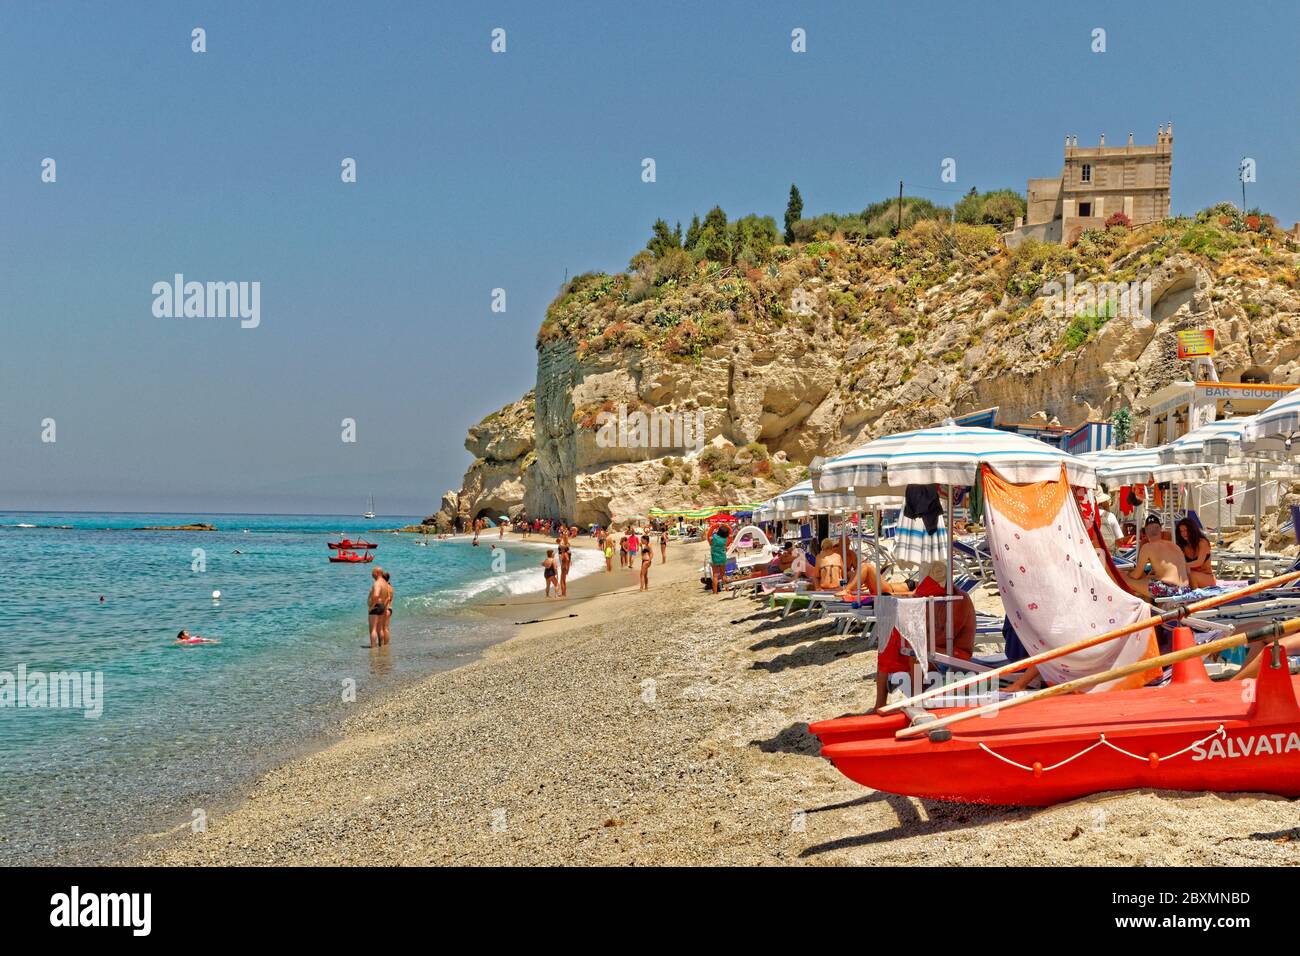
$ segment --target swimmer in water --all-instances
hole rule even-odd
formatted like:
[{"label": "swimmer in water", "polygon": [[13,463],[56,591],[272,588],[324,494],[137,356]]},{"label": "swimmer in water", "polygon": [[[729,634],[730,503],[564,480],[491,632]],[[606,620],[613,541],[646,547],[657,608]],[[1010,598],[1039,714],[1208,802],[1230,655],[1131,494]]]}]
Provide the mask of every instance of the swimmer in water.
[{"label": "swimmer in water", "polygon": [[190,646],[202,644],[219,644],[220,640],[205,638],[197,635],[191,636],[183,629],[178,633],[175,644],[180,645]]}]

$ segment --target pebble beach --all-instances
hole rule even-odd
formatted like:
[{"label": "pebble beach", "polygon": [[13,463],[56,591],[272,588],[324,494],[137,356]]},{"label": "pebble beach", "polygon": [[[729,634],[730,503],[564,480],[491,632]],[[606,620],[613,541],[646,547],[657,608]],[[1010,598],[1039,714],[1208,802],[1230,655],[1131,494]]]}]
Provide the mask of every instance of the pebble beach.
[{"label": "pebble beach", "polygon": [[875,655],[861,636],[839,637],[830,624],[796,614],[780,619],[754,600],[707,594],[696,579],[705,547],[674,544],[667,565],[655,564],[649,592],[637,592],[634,571],[592,574],[572,601],[538,605],[538,597],[483,611],[501,619],[536,620],[471,664],[418,681],[359,707],[344,724],[342,740],[266,773],[232,808],[210,814],[205,833],[192,833],[186,813],[173,829],[142,838],[132,863],[169,865],[863,865],[1280,865],[1300,863],[1300,832],[1293,802],[1265,795],[1180,794],[1148,791],[1103,794],[1043,809],[984,808],[907,798],[857,787],[821,758],[806,722],[869,708]]}]

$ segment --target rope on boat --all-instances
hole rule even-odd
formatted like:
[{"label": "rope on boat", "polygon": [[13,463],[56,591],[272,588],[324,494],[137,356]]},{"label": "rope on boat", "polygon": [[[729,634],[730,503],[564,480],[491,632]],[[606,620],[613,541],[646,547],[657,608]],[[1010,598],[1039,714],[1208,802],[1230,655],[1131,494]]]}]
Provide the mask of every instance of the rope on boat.
[{"label": "rope on boat", "polygon": [[1132,753],[1110,742],[1104,734],[1099,734],[1099,740],[1073,755],[1051,766],[1044,767],[1039,764],[1027,766],[997,753],[981,741],[979,747],[992,756],[1019,769],[1039,775],[1065,765],[1093,750],[1104,745],[1119,753],[1140,761],[1149,763],[1154,766],[1164,761],[1176,758],[1217,737],[1226,737],[1226,729],[1221,723],[1217,729],[1205,737],[1170,755],[1163,757],[1154,754],[1142,756]]}]

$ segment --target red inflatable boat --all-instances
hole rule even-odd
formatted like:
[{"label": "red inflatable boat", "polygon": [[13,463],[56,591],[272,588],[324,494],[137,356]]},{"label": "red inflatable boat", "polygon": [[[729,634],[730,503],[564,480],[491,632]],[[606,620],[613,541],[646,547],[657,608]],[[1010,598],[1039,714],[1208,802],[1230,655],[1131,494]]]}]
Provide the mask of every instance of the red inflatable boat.
[{"label": "red inflatable boat", "polygon": [[[1265,647],[1259,680],[1211,682],[1199,657],[1176,664],[1173,682],[1166,686],[1055,697],[952,724],[949,740],[895,739],[895,733],[910,722],[904,714],[854,716],[812,723],[808,729],[822,741],[822,753],[844,776],[873,789],[908,796],[990,805],[1043,806],[1098,792],[1145,788],[1187,791],[1258,792],[1300,797],[1300,710],[1286,655]],[[931,711],[940,718],[964,708]]]}]

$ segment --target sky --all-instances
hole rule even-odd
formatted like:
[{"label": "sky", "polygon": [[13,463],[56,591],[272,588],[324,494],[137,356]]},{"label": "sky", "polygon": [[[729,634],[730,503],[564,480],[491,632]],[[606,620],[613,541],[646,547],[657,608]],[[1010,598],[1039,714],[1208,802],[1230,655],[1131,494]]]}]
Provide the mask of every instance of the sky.
[{"label": "sky", "polygon": [[[0,5],[0,510],[356,513],[372,494],[380,514],[430,514],[472,461],[463,448],[465,429],[534,385],[536,328],[567,275],[624,269],[659,216],[676,223],[720,203],[729,215],[782,215],[791,181],[799,184],[806,214],[856,211],[898,189],[947,204],[971,187],[1025,189],[1026,178],[1059,174],[1064,139],[1153,142],[1158,124],[1174,122],[1173,213],[1240,199],[1237,166],[1248,155],[1258,171],[1246,198],[1289,225],[1300,219],[1300,120],[1295,50],[1300,4],[859,2],[453,3],[5,2]],[[260,282],[260,320],[155,316],[153,285],[180,273],[190,282]],[[356,183],[341,181],[343,159],[356,160]],[[191,50],[194,28],[206,31],[206,53]],[[794,29],[806,30],[806,53],[791,50]],[[947,158],[956,160],[956,183],[939,179]],[[505,30],[505,53],[490,49],[495,28]],[[493,289],[505,289],[505,312],[492,311]],[[54,159],[56,182],[42,182],[44,159]],[[655,182],[642,181],[643,159],[655,160]],[[344,419],[355,420],[355,441],[344,441]]]}]

